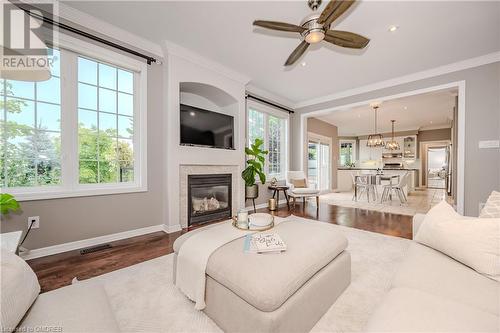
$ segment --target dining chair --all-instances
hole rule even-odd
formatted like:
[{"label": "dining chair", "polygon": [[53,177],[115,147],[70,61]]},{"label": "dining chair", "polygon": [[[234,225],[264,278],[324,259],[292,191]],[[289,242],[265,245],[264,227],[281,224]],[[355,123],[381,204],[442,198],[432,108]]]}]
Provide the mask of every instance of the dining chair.
[{"label": "dining chair", "polygon": [[[367,195],[367,199],[369,203],[369,199],[371,188],[371,186],[367,180],[369,176],[368,174],[351,173],[351,176],[353,184],[355,190],[353,195],[352,200],[357,201],[366,191]],[[374,192],[375,194],[376,196],[376,192]]]},{"label": "dining chair", "polygon": [[383,186],[383,191],[381,199],[381,202],[384,202],[388,197],[392,195],[392,193],[396,193],[397,194],[401,204],[405,203],[407,202],[407,198],[403,188],[407,185],[408,171],[401,176],[400,177],[398,184],[388,184]]}]

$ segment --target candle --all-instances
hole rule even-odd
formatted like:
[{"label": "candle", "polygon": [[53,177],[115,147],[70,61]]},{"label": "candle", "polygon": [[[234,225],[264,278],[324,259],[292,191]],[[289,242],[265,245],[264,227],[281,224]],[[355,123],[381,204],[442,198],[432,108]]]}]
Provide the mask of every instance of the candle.
[{"label": "candle", "polygon": [[243,227],[248,227],[248,212],[246,211],[240,210],[237,215],[237,220],[238,226]]}]

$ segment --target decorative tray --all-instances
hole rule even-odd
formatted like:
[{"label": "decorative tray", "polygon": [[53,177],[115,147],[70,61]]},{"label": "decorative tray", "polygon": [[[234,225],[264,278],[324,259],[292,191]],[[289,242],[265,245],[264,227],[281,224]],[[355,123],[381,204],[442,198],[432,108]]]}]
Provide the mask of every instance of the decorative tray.
[{"label": "decorative tray", "polygon": [[241,230],[250,231],[265,231],[273,228],[274,226],[274,216],[272,217],[272,221],[269,225],[262,227],[254,227],[248,228],[250,227],[245,228],[245,227],[238,226],[237,221],[237,217],[232,217],[232,225],[236,228]]}]

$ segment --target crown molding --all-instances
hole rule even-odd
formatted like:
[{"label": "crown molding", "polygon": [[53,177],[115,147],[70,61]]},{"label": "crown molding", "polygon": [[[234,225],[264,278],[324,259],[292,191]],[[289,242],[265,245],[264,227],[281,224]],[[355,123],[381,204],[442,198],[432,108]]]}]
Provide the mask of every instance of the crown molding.
[{"label": "crown molding", "polygon": [[165,48],[163,54],[176,56],[184,59],[190,62],[209,69],[214,71],[232,80],[245,85],[250,81],[250,77],[243,74],[227,67],[217,62],[211,60],[193,51],[168,40],[165,40],[163,44]]},{"label": "crown molding", "polygon": [[471,68],[482,66],[500,61],[500,51],[457,62],[442,66],[387,80],[336,93],[317,98],[306,100],[298,103],[293,106],[294,109],[297,109],[331,101],[352,96],[377,90],[387,88],[420,80],[438,76]]},{"label": "crown molding", "polygon": [[108,23],[93,16],[57,1],[56,14],[62,18],[107,36],[121,42],[128,44],[133,47],[141,49],[159,57],[163,57],[163,53],[160,45],[137,35]]},{"label": "crown molding", "polygon": [[288,99],[280,95],[275,94],[268,91],[260,88],[250,83],[246,86],[246,91],[254,95],[273,102],[280,105],[293,110],[294,106],[295,103]]}]

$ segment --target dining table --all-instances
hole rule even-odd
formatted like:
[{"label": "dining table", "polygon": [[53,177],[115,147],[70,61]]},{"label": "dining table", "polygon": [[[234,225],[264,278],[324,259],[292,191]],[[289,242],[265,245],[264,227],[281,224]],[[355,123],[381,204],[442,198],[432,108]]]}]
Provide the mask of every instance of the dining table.
[{"label": "dining table", "polygon": [[[399,183],[400,179],[400,175],[396,174],[363,174],[354,176],[355,181],[354,192],[355,190],[354,197],[356,202],[358,198],[358,185],[357,187],[358,181],[362,181],[359,184],[377,186],[382,185],[382,181],[388,181],[391,188],[395,184]],[[378,200],[377,195],[377,191],[375,191],[375,195],[376,201]],[[392,200],[392,192],[389,195],[390,200]],[[382,197],[379,202],[382,203]],[[396,182],[393,181],[396,180]],[[369,193],[368,196],[369,199]]]}]

